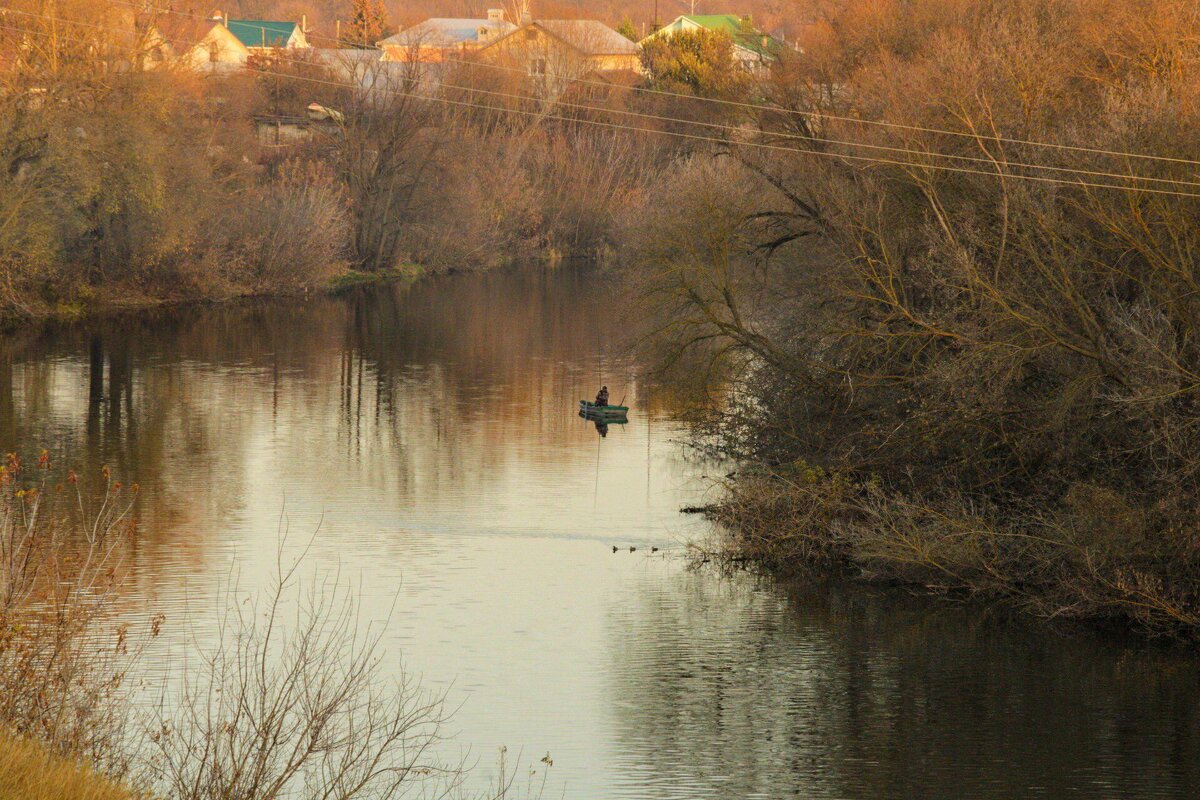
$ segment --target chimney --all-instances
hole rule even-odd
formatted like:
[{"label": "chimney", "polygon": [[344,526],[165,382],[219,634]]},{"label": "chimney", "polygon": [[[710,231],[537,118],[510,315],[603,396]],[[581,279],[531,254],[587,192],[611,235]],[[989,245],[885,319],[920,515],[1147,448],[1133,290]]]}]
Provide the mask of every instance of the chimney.
[{"label": "chimney", "polygon": [[307,22],[307,15],[303,13],[300,28],[302,33],[307,34],[309,30]]},{"label": "chimney", "polygon": [[487,19],[489,23],[498,24],[503,22],[504,14],[504,9],[487,9]]}]

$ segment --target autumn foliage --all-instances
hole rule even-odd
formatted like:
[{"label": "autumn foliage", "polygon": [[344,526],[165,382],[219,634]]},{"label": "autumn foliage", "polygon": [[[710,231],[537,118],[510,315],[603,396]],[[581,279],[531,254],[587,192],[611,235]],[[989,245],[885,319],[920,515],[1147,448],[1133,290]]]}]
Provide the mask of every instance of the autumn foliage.
[{"label": "autumn foliage", "polygon": [[1200,496],[1200,429],[1193,423],[1200,396],[1196,279],[1200,272],[1195,157],[1200,120],[1195,72],[1200,16],[1194,4],[1172,0],[1018,0],[914,0],[910,2],[831,2],[798,53],[773,72],[765,100],[746,123],[757,132],[714,156],[695,156],[653,196],[630,230],[648,292],[662,314],[661,338],[674,358],[690,352],[726,364],[736,383],[711,428],[715,443],[747,461],[718,516],[733,525],[735,548],[781,569],[817,561],[868,576],[1014,600],[1043,614],[1129,620],[1153,629],[1200,630],[1200,532],[1192,512]]}]

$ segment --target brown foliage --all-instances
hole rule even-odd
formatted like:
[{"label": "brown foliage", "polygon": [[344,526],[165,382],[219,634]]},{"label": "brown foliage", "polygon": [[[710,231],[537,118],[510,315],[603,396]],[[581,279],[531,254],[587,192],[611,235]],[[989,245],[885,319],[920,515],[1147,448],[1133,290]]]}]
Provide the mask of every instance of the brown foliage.
[{"label": "brown foliage", "polygon": [[344,194],[329,168],[318,162],[287,161],[279,166],[278,176],[250,190],[222,223],[223,250],[229,254],[221,269],[232,283],[262,293],[290,289],[319,289],[343,269],[349,226]]},{"label": "brown foliage", "polygon": [[128,693],[126,671],[140,644],[157,634],[161,619],[149,620],[146,632],[108,626],[124,573],[123,557],[134,528],[130,513],[137,490],[114,481],[105,468],[98,499],[86,496],[71,472],[57,486],[52,480],[48,454],[44,453],[35,466],[24,466],[17,454],[10,454],[0,472],[0,726],[13,733],[45,742],[54,753],[71,758],[82,757],[109,772],[123,776],[130,768],[130,715],[125,701]]},{"label": "brown foliage", "polygon": [[[762,134],[815,134],[824,141],[791,141],[795,155],[734,147],[723,177],[695,161],[669,189],[673,196],[709,199],[679,221],[665,215],[653,230],[657,297],[675,310],[665,327],[678,334],[675,350],[701,344],[735,358],[745,378],[713,428],[730,451],[773,470],[801,459],[877,492],[852,504],[855,532],[837,548],[846,562],[869,572],[922,583],[1048,597],[1046,613],[1111,614],[1162,627],[1200,622],[1192,511],[1200,495],[1200,432],[1194,423],[1200,374],[1195,283],[1200,265],[1196,198],[1160,192],[1196,193],[1191,163],[1200,126],[1194,80],[1200,19],[1192,4],[1163,0],[1121,3],[1104,0],[923,0],[905,3],[849,1],[834,8],[808,51],[774,75],[772,95],[779,107],[847,118],[763,113]],[[1046,551],[1011,547],[1022,535],[1056,543]],[[1167,160],[1131,159],[1125,151],[1153,153]],[[840,156],[905,162],[883,165]]]}]

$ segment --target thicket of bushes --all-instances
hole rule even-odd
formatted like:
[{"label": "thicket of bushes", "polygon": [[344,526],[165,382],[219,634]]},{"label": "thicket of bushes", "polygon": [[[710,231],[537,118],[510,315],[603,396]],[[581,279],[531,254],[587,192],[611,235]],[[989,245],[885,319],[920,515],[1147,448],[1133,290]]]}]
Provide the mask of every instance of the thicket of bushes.
[{"label": "thicket of bushes", "polygon": [[[213,297],[310,289],[349,269],[385,273],[414,262],[434,268],[471,268],[544,255],[591,255],[612,249],[617,209],[652,176],[644,167],[656,147],[606,128],[573,123],[517,81],[502,84],[515,100],[501,108],[493,95],[459,97],[459,103],[440,103],[480,77],[462,69],[439,85],[422,78],[423,64],[354,63],[358,87],[348,80],[350,63],[298,51],[256,58],[248,70],[221,75],[199,74],[169,65],[139,70],[153,42],[135,35],[139,24],[125,4],[72,1],[48,11],[41,3],[17,3],[0,30],[0,317],[14,317],[103,303]],[[311,101],[336,110],[341,119],[301,143],[259,142],[254,116],[304,116]]]},{"label": "thicket of bushes", "polygon": [[[797,149],[797,153],[738,144],[688,161],[632,216],[630,258],[638,260],[671,356],[691,351],[721,366],[733,392],[709,423],[713,444],[746,461],[716,515],[731,524],[734,551],[782,569],[816,562],[936,589],[1014,598],[1043,614],[1129,620],[1156,630],[1200,630],[1200,425],[1200,293],[1200,237],[1195,170],[1200,135],[1199,10],[1182,0],[919,0],[831,3],[800,54],[774,71],[766,107],[744,121],[760,142]],[[1043,165],[1110,175],[1036,169]]]},{"label": "thicket of bushes", "polygon": [[[342,194],[332,177],[292,163],[270,173],[260,161],[250,115],[263,99],[253,81],[230,81],[218,87],[190,74],[114,68],[129,51],[96,45],[110,28],[44,41],[51,22],[38,17],[20,17],[25,32],[0,31],[0,154],[0,316],[26,315],[100,301],[200,297],[317,285],[341,267],[345,222]],[[80,25],[103,23],[105,8],[66,8],[58,12],[80,17]]]}]

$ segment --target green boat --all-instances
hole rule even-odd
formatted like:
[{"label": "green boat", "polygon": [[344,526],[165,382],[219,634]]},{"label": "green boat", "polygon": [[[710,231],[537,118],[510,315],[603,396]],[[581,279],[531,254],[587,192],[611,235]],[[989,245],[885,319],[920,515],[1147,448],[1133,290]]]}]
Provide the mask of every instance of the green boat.
[{"label": "green boat", "polygon": [[600,406],[585,400],[579,400],[580,415],[590,418],[616,418],[625,417],[629,410],[627,406],[607,405]]}]

